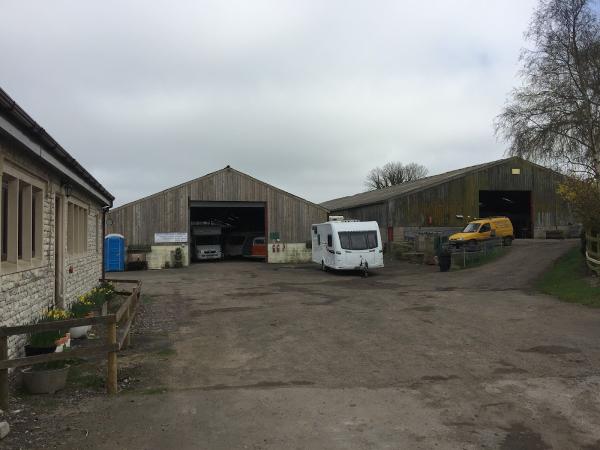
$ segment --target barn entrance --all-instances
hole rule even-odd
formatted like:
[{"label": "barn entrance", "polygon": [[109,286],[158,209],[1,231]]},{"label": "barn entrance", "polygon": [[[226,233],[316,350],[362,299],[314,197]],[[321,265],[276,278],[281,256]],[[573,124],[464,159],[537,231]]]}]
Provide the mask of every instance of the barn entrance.
[{"label": "barn entrance", "polygon": [[505,216],[509,217],[513,225],[514,229],[515,238],[529,238],[533,237],[532,207],[531,196],[531,191],[479,191],[479,217],[501,216]]},{"label": "barn entrance", "polygon": [[266,260],[266,204],[261,202],[228,202],[206,201],[190,201],[190,258],[192,262],[237,258],[242,259],[251,259]]}]

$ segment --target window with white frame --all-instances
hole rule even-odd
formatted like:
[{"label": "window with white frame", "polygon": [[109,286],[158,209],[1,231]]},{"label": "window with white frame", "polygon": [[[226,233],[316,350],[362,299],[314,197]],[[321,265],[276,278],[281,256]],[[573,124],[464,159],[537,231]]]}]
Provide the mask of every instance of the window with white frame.
[{"label": "window with white frame", "polygon": [[87,253],[87,238],[88,216],[88,208],[82,206],[76,203],[69,201],[68,203],[67,218],[67,251],[68,255],[81,255]]},{"label": "window with white frame", "polygon": [[3,271],[29,265],[32,261],[41,260],[43,253],[42,231],[43,221],[43,184],[28,175],[21,173],[16,169],[7,167],[0,175],[1,192],[0,197],[0,261]]}]

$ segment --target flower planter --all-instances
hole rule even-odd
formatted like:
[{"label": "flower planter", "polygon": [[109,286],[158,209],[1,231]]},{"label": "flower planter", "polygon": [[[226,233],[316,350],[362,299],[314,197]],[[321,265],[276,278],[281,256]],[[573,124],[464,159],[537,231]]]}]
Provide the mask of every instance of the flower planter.
[{"label": "flower planter", "polygon": [[57,369],[39,370],[34,370],[31,368],[24,369],[21,371],[23,379],[24,388],[30,393],[35,394],[43,394],[47,393],[52,394],[64,388],[68,377],[69,365],[66,365],[65,367]]},{"label": "flower planter", "polygon": [[63,337],[55,341],[56,346],[57,344],[56,352],[61,352],[66,348],[70,348],[70,343],[71,337],[70,333],[65,333],[67,334]]},{"label": "flower planter", "polygon": [[84,325],[82,326],[74,327],[70,328],[69,332],[72,339],[78,339],[82,338],[87,337],[87,332],[93,327],[90,325]]},{"label": "flower planter", "polygon": [[28,356],[34,356],[43,354],[54,353],[56,350],[56,345],[49,347],[37,347],[29,345],[25,345],[25,355]]}]

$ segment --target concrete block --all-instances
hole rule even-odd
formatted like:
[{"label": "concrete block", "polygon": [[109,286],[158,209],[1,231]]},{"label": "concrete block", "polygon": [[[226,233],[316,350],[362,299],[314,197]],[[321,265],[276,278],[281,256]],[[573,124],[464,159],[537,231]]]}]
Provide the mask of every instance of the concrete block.
[{"label": "concrete block", "polygon": [[[268,263],[309,263],[312,259],[312,250],[306,247],[306,243],[276,243],[270,242],[267,247],[268,253]],[[275,246],[275,251],[273,251],[273,246]]]},{"label": "concrete block", "polygon": [[4,439],[9,433],[10,431],[10,427],[8,423],[6,422],[0,422],[0,439]]},{"label": "concrete block", "polygon": [[148,269],[160,269],[164,268],[165,262],[169,261],[170,267],[174,267],[174,252],[176,248],[181,248],[183,253],[183,265],[186,266],[189,264],[189,250],[187,244],[182,244],[178,245],[157,245],[151,246],[151,252],[146,254],[148,265]]}]

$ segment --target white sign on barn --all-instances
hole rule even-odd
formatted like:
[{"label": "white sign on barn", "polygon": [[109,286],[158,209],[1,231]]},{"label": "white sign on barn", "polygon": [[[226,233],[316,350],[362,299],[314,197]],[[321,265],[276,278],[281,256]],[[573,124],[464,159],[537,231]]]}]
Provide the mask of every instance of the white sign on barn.
[{"label": "white sign on barn", "polygon": [[175,232],[173,233],[154,233],[154,240],[156,244],[163,243],[188,243],[188,233],[179,233]]}]

